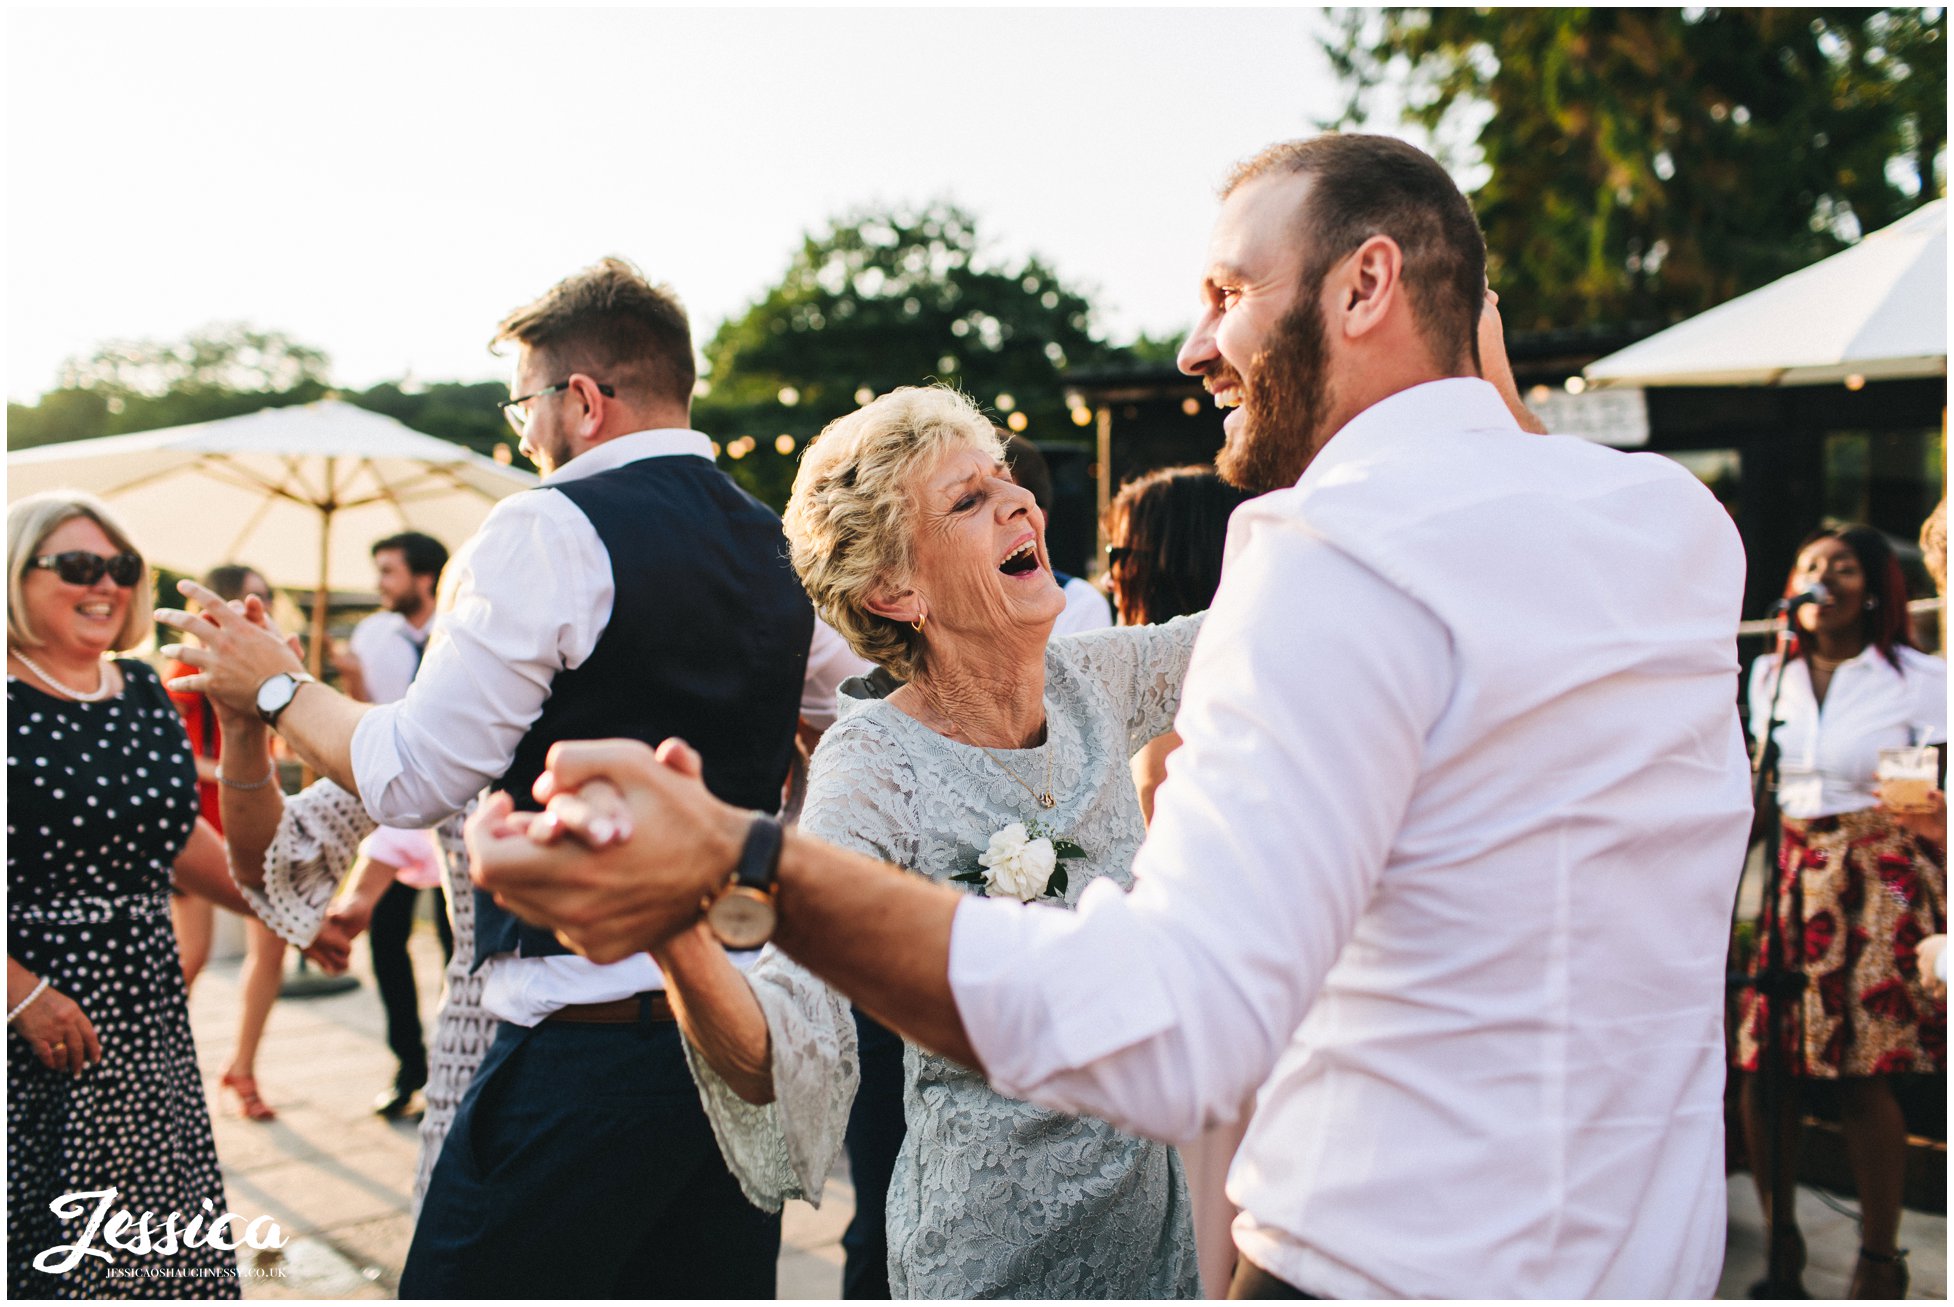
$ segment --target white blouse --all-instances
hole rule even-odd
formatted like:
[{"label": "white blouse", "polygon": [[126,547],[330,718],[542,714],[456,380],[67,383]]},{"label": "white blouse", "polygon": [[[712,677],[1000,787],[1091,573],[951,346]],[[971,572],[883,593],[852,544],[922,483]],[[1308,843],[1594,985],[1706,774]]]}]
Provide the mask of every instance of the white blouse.
[{"label": "white blouse", "polygon": [[[1946,742],[1947,669],[1944,660],[1909,648],[1898,648],[1899,670],[1872,646],[1834,671],[1823,706],[1816,701],[1805,659],[1795,659],[1786,669],[1778,706],[1780,767],[1777,795],[1781,811],[1788,817],[1806,819],[1868,809],[1877,804],[1875,771],[1880,749]],[[1777,657],[1767,654],[1754,662],[1748,689],[1752,735],[1763,729]]]}]

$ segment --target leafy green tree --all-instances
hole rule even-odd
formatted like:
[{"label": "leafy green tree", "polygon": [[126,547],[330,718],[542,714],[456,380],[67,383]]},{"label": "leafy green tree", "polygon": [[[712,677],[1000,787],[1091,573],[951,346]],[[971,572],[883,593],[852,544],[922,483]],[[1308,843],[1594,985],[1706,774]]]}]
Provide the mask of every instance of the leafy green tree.
[{"label": "leafy green tree", "polygon": [[244,393],[282,393],[309,382],[325,384],[331,363],[323,350],[298,342],[281,332],[260,330],[246,323],[224,323],[196,330],[180,341],[109,341],[86,360],[71,360],[61,369],[60,388],[85,389],[124,399],[153,398],[172,393],[221,392]]},{"label": "leafy green tree", "polygon": [[[57,386],[32,405],[8,404],[8,445],[10,449],[222,419],[272,407],[311,402],[329,394],[329,360],[325,352],[281,332],[260,330],[243,323],[203,329],[178,342],[112,341],[97,348],[89,357],[65,363]],[[492,455],[497,444],[514,443],[497,406],[507,391],[500,383],[439,383],[408,390],[386,381],[364,391],[343,394],[346,401],[395,418],[415,430],[459,443],[480,453]]]},{"label": "leafy green tree", "polygon": [[491,381],[475,383],[445,382],[405,391],[398,383],[383,382],[364,391],[343,395],[348,402],[391,417],[420,432],[449,440],[490,456],[499,444],[515,445],[515,439],[499,408],[499,401],[509,397],[506,384]]},{"label": "leafy green tree", "polygon": [[1088,301],[1038,258],[1004,259],[983,247],[973,216],[941,200],[914,210],[854,213],[807,237],[778,284],[745,312],[725,322],[706,346],[707,380],[695,405],[695,422],[726,446],[722,464],[755,494],[778,507],[786,502],[800,448],[828,422],[894,387],[940,381],[962,387],[1002,423],[1019,422],[1032,439],[1075,438],[1060,379],[1063,367],[1099,361],[1114,351],[1094,336]]},{"label": "leafy green tree", "polygon": [[232,322],[204,328],[179,341],[110,341],[86,358],[66,362],[56,387],[34,405],[8,405],[8,448],[17,449],[42,444],[169,427],[236,416],[267,407],[309,402],[326,394],[329,360],[324,352],[281,333]]},{"label": "leafy green tree", "polygon": [[1938,9],[1390,9],[1336,11],[1326,50],[1350,91],[1336,127],[1400,118],[1429,132],[1457,176],[1485,175],[1472,194],[1489,242],[1489,269],[1509,328],[1550,328],[1595,320],[1672,319],[1699,312],[1819,259],[1944,192],[1946,128],[1945,12]]}]

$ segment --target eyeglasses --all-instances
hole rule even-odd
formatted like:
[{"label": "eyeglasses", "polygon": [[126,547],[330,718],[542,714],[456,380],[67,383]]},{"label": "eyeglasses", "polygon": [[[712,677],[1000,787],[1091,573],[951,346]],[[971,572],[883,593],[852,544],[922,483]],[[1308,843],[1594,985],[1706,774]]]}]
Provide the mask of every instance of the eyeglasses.
[{"label": "eyeglasses", "polygon": [[[533,399],[567,390],[571,384],[571,380],[566,380],[532,393],[500,402],[499,406],[512,429],[520,436],[525,434],[531,416],[525,405]],[[597,391],[607,398],[615,398],[615,389],[610,384],[596,383]]]},{"label": "eyeglasses", "polygon": [[1135,552],[1132,548],[1125,546],[1107,545],[1105,549],[1108,568],[1117,568],[1126,559],[1132,556]]},{"label": "eyeglasses", "polygon": [[78,550],[34,557],[29,567],[51,570],[65,583],[80,586],[93,586],[106,574],[120,587],[133,587],[141,578],[144,566],[142,558],[135,553],[125,552],[108,557],[91,552]]}]

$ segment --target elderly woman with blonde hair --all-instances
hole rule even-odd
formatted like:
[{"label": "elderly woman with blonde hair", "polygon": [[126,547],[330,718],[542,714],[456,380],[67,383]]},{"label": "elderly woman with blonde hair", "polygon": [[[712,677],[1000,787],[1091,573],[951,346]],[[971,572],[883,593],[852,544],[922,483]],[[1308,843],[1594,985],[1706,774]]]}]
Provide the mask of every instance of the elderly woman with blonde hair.
[{"label": "elderly woman with blonde hair", "polygon": [[[884,699],[846,683],[839,718],[813,755],[802,829],[968,892],[1075,905],[1085,885],[1102,876],[1126,885],[1145,830],[1127,763],[1133,751],[1171,726],[1200,619],[1048,639],[1066,600],[1054,579],[1034,499],[1010,480],[994,430],[966,398],[945,389],[900,389],[831,424],[806,453],[785,518],[794,564],[819,611],[859,652],[904,682]],[[1004,1097],[969,1068],[911,1045],[905,1049],[905,1137],[887,1200],[890,1289],[895,1298],[1151,1298],[1200,1296],[1183,1166],[1173,1148]],[[845,1000],[771,948],[742,976],[707,931],[681,935],[660,957],[679,1003],[695,1075],[726,1159],[754,1203],[772,1209],[791,1196],[818,1200],[856,1091],[854,1032]]]}]

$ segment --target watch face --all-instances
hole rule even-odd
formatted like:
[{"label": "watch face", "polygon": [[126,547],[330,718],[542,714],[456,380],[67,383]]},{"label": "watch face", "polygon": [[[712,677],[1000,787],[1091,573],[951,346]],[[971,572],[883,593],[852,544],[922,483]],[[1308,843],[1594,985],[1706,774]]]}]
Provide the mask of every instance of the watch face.
[{"label": "watch face", "polygon": [[716,937],[728,948],[739,949],[757,948],[768,940],[773,932],[776,916],[771,896],[744,886],[732,886],[714,901],[707,911],[707,922]]},{"label": "watch face", "polygon": [[256,705],[261,713],[275,713],[287,703],[296,688],[290,675],[281,673],[268,678],[258,689]]}]

